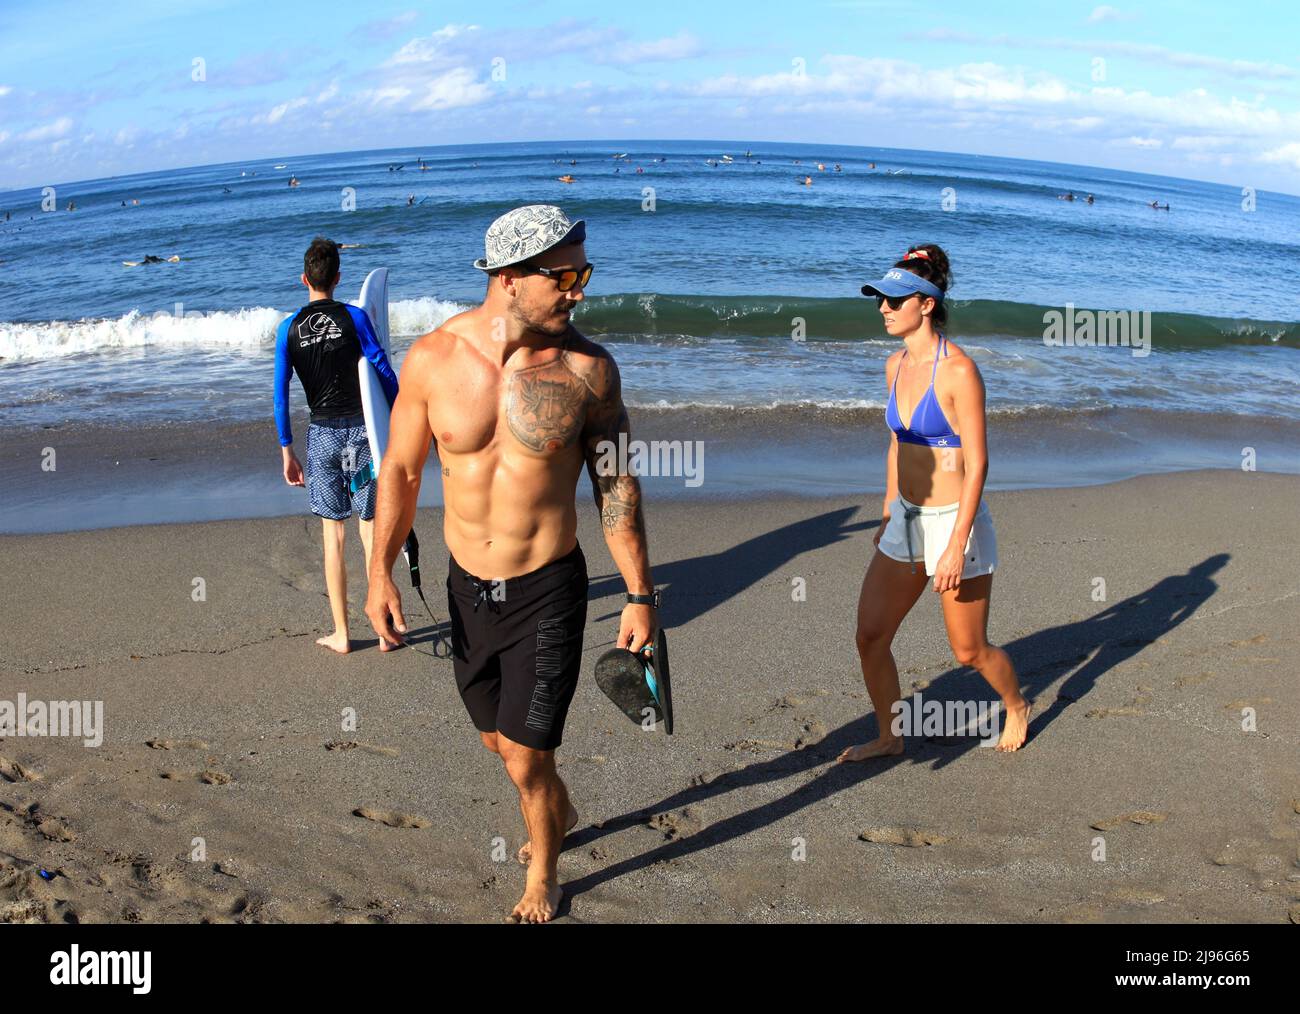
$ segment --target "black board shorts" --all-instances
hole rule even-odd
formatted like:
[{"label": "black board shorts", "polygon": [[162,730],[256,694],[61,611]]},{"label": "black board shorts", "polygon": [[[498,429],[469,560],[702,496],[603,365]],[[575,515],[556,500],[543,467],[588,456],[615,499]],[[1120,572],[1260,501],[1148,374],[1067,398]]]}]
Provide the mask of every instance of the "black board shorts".
[{"label": "black board shorts", "polygon": [[476,729],[483,733],[498,732],[515,742],[537,750],[553,750],[561,744],[564,725],[580,673],[587,606],[588,576],[585,558],[578,544],[571,552],[530,573],[500,581],[469,574],[450,556],[447,582],[454,669],[459,692]]}]

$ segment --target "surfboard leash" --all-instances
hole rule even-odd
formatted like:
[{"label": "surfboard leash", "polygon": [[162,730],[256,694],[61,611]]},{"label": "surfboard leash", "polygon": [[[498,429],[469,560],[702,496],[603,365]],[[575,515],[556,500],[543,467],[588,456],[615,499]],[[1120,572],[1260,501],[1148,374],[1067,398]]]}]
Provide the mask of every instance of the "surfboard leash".
[{"label": "surfboard leash", "polygon": [[451,644],[438,633],[440,624],[428,604],[421,586],[419,558],[419,544],[413,527],[404,544],[403,551],[407,561],[413,586],[433,624],[433,652],[423,651],[413,644],[409,645],[414,651],[437,659],[448,659],[452,657]]}]

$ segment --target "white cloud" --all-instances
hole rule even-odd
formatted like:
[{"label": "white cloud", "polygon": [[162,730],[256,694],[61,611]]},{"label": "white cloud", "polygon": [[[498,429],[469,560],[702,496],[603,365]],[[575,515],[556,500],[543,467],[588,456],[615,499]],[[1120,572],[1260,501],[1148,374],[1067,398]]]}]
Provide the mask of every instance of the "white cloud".
[{"label": "white cloud", "polygon": [[71,131],[74,122],[68,117],[63,117],[43,126],[32,128],[18,136],[20,140],[31,142],[53,141],[63,137]]},{"label": "white cloud", "polygon": [[624,42],[608,50],[596,50],[591,54],[597,62],[616,64],[636,64],[650,62],[675,61],[691,58],[699,55],[705,50],[699,39],[686,30],[675,36],[641,42]]},{"label": "white cloud", "polygon": [[433,63],[444,64],[453,57],[449,52],[449,43],[480,30],[478,25],[463,26],[450,24],[426,36],[415,38],[405,44],[385,62],[384,66],[396,66]]},{"label": "white cloud", "polygon": [[1230,138],[1209,135],[1201,136],[1177,136],[1170,145],[1171,149],[1190,151],[1202,151],[1230,146],[1233,142]]},{"label": "white cloud", "polygon": [[424,94],[411,106],[415,110],[442,110],[477,104],[486,100],[494,93],[489,86],[476,81],[472,72],[462,68],[458,68],[448,72],[425,84]]},{"label": "white cloud", "polygon": [[265,116],[254,116],[251,122],[256,123],[274,124],[282,120],[285,115],[308,104],[308,99],[300,96],[291,100],[281,103],[272,108]]},{"label": "white cloud", "polygon": [[1096,6],[1087,19],[1089,23],[1117,22],[1133,20],[1133,15],[1124,13],[1109,5]]},{"label": "white cloud", "polygon": [[1258,157],[1261,162],[1274,164],[1281,163],[1300,172],[1300,142],[1291,142],[1263,153]]},{"label": "white cloud", "polygon": [[1131,58],[1139,61],[1161,63],[1185,69],[1216,72],[1227,76],[1281,80],[1300,79],[1300,70],[1287,65],[1247,60],[1233,60],[1170,49],[1156,44],[1067,38],[1038,38],[1014,36],[1004,34],[988,36],[940,28],[914,34],[913,38],[937,42],[949,42],[975,46],[1017,48],[1035,50],[1062,49],[1082,52],[1095,56],[1104,54]]},{"label": "white cloud", "polygon": [[130,146],[139,138],[142,132],[138,127],[133,126],[120,129],[115,136],[115,143],[120,146]]},{"label": "white cloud", "polygon": [[1115,143],[1145,149],[1160,149],[1163,145],[1162,139],[1148,137],[1131,136],[1125,139],[1116,141]]},{"label": "white cloud", "polygon": [[418,17],[418,11],[408,11],[390,18],[373,20],[362,24],[353,29],[349,34],[355,37],[377,42],[387,40],[415,21]]},{"label": "white cloud", "polygon": [[1045,72],[1031,72],[990,63],[968,64],[947,68],[929,68],[899,60],[828,55],[820,63],[823,73],[761,75],[748,78],[726,75],[683,86],[680,93],[708,98],[747,99],[769,97],[790,100],[822,98],[861,104],[853,112],[879,112],[888,107],[895,115],[988,114],[1000,125],[1012,125],[1024,118],[1056,110],[1064,123],[1086,131],[1108,126],[1117,136],[1154,136],[1160,129],[1189,133],[1235,134],[1242,138],[1283,133],[1300,134],[1300,113],[1283,113],[1266,105],[1264,100],[1219,99],[1202,87],[1174,95],[1157,95],[1144,90],[1129,91],[1116,86],[1076,88]]},{"label": "white cloud", "polygon": [[411,95],[410,89],[403,87],[386,87],[371,91],[368,95],[372,106],[376,108],[381,108],[394,105]]},{"label": "white cloud", "polygon": [[0,97],[3,97],[9,94],[12,90],[12,86],[0,85]]}]

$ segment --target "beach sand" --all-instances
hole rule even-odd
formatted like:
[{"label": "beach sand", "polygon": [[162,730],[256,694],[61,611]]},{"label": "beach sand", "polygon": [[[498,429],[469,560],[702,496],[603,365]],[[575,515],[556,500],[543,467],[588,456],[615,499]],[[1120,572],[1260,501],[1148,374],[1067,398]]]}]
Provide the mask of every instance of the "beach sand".
[{"label": "beach sand", "polygon": [[[623,718],[595,687],[590,664],[614,637],[623,591],[583,484],[579,528],[592,579],[584,670],[558,758],[581,818],[559,865],[572,921],[1248,921],[1300,921],[1300,779],[1296,675],[1300,477],[1223,471],[1146,477],[1098,487],[990,493],[1001,558],[992,604],[990,637],[1010,652],[1035,711],[1027,748],[1004,756],[967,737],[912,737],[903,756],[865,765],[834,765],[842,748],[875,735],[853,643],[855,603],[878,518],[879,497],[649,503],[650,548],[672,650],[677,734],[646,733]],[[381,656],[360,610],[364,592],[359,543],[351,538],[355,653],[337,657],[312,644],[328,624],[318,521],[306,516],[1,537],[0,700],[103,700],[104,743],[12,736],[0,741],[0,921],[500,921],[521,895],[525,873],[512,857],[524,837],[516,796],[497,759],[483,750],[458,699],[449,663],[407,650]],[[942,700],[993,699],[980,677],[953,664],[934,595],[925,594],[894,643],[904,691]],[[446,619],[440,511],[419,512],[429,604]],[[399,565],[409,618],[427,650],[428,625]]]}]

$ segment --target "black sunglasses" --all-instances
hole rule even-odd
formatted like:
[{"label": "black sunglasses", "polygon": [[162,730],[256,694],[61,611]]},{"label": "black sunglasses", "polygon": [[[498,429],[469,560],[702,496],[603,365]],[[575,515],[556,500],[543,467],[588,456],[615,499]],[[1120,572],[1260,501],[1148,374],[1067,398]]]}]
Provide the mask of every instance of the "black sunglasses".
[{"label": "black sunglasses", "polygon": [[898,311],[906,301],[914,296],[921,296],[920,292],[915,292],[904,296],[885,296],[877,294],[875,297],[878,309],[887,302],[891,310]]},{"label": "black sunglasses", "polygon": [[521,270],[530,273],[540,274],[557,281],[557,286],[560,292],[567,292],[575,288],[585,288],[589,281],[594,269],[594,264],[588,263],[581,269],[552,269],[529,265],[520,265]]}]

